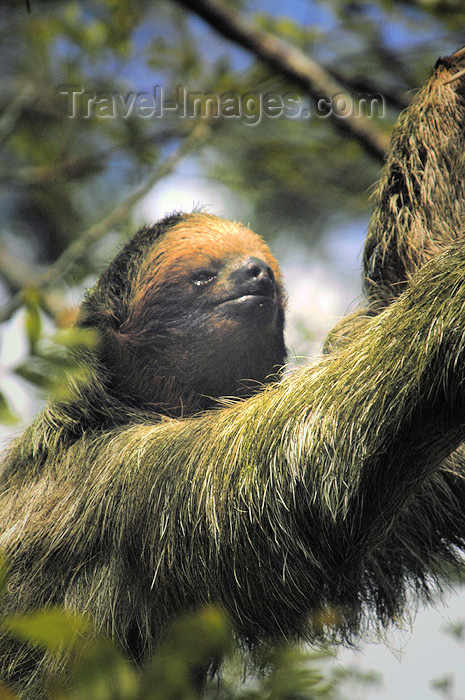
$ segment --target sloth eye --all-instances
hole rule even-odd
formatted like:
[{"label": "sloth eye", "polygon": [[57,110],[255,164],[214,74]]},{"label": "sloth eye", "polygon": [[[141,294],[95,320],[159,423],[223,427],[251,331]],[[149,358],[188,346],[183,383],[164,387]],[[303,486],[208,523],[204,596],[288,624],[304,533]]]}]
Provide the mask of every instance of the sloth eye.
[{"label": "sloth eye", "polygon": [[202,286],[207,284],[211,282],[217,277],[217,273],[215,271],[207,269],[200,269],[195,272],[193,276],[193,280],[194,284],[198,286]]}]

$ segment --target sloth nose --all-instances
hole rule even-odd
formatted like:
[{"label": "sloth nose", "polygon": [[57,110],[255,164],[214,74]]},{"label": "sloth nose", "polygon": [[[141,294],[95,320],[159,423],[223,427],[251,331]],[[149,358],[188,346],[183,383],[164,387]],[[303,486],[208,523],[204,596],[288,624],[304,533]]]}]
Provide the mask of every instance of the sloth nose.
[{"label": "sloth nose", "polygon": [[272,296],[274,292],[274,275],[272,270],[265,261],[257,257],[251,256],[245,260],[241,266],[236,270],[234,275],[236,283],[240,286],[244,287],[245,291],[251,294],[256,294]]}]

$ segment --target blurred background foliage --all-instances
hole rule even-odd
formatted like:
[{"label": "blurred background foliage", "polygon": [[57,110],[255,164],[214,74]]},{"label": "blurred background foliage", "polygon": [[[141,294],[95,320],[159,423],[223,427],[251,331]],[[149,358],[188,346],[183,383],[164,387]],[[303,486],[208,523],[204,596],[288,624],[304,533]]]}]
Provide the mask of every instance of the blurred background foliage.
[{"label": "blurred background foliage", "polygon": [[[323,83],[336,84],[358,104],[361,95],[382,95],[385,110],[370,117],[365,129],[380,145],[385,142],[395,121],[438,57],[462,45],[465,27],[464,0],[293,0],[231,0],[223,2],[156,0],[30,0],[30,14],[25,0],[3,0],[0,9],[0,323],[8,330],[21,324],[24,343],[20,358],[10,362],[0,381],[0,422],[13,423],[16,418],[4,386],[9,373],[28,386],[63,397],[73,368],[67,350],[91,346],[96,339],[72,329],[77,299],[140,221],[139,205],[155,186],[174,173],[186,157],[203,188],[209,182],[222,185],[233,204],[234,217],[244,219],[269,241],[285,234],[285,249],[303,245],[315,251],[330,231],[366,220],[369,212],[369,191],[382,163],[382,149],[374,149],[335,119],[314,116],[317,100],[313,74],[306,78],[267,58],[265,49],[270,36],[303,66],[323,70]],[[229,660],[222,684],[213,683],[204,696],[220,698],[343,698],[345,683],[374,680],[338,669],[323,673],[326,655],[281,648],[270,658],[271,680],[254,677],[243,691],[239,687],[242,674],[228,624],[220,611],[208,610],[180,624],[145,674],[136,674],[105,639],[94,641],[87,651],[76,654],[75,691],[57,688],[56,697],[124,698],[197,697],[188,680],[197,653],[226,651]],[[71,88],[90,96],[115,94],[128,104],[129,96],[162,86],[166,102],[176,96],[178,88],[211,95],[287,95],[300,100],[312,117],[263,118],[254,124],[230,117],[187,119],[167,110],[162,117],[114,116],[94,111],[70,117],[65,91]],[[69,622],[55,610],[34,622],[7,621],[13,634],[53,648],[69,639]],[[210,12],[212,4],[226,10],[221,21]],[[438,681],[438,690],[447,693],[447,679]],[[42,640],[34,637],[37,629],[48,630]],[[173,668],[173,648],[182,649]],[[244,25],[254,33],[247,41]],[[153,688],[169,688],[163,696]],[[192,204],[199,202],[194,188]],[[79,645],[80,632],[71,643]],[[0,689],[0,698],[10,696]]]},{"label": "blurred background foliage", "polygon": [[[24,0],[4,0],[0,8],[0,212],[0,322],[6,321],[23,305],[31,355],[38,344],[31,341],[30,318],[44,312],[53,325],[63,327],[73,321],[76,299],[138,222],[136,205],[155,184],[169,175],[186,156],[200,183],[222,184],[234,203],[234,215],[270,240],[284,233],[290,250],[296,242],[315,248],[334,226],[347,227],[369,214],[368,194],[380,168],[383,146],[398,115],[427,74],[436,57],[460,45],[465,27],[464,0],[298,0],[287,5],[275,0],[237,0],[221,3],[181,0],[31,0],[29,14]],[[142,92],[152,93],[160,85],[165,103],[176,96],[179,85],[191,92],[261,96],[272,93],[300,100],[311,117],[263,118],[253,124],[242,118],[223,117],[193,120],[166,109],[163,117],[115,116],[93,107],[88,118],[84,107],[71,119],[66,89],[87,93],[89,97],[116,94],[123,102]],[[385,107],[366,121],[381,145],[373,154],[362,138],[354,138],[345,128],[347,121],[315,116],[318,86],[305,90],[306,80],[262,53],[269,38],[280,41],[284,54],[296,52],[298,62],[310,58],[313,66],[357,104],[360,95],[381,95]],[[21,362],[20,374],[47,386],[47,382]],[[6,397],[0,395],[0,416],[9,421],[12,417]],[[218,19],[211,7],[222,8],[226,14]],[[248,43],[243,34],[256,32]],[[199,203],[194,190],[191,203]]]},{"label": "blurred background foliage", "polygon": [[[226,615],[220,608],[208,606],[201,610],[184,616],[174,622],[158,652],[140,670],[124,658],[108,638],[93,633],[92,622],[84,616],[75,615],[57,608],[36,611],[25,615],[17,614],[0,618],[0,627],[10,635],[13,643],[33,644],[45,650],[51,660],[59,659],[65,649],[69,658],[66,674],[56,673],[47,689],[47,697],[53,700],[218,700],[355,700],[360,689],[375,688],[379,683],[379,676],[374,672],[362,672],[356,669],[329,666],[330,655],[324,651],[306,651],[287,645],[261,652],[257,657],[254,669],[245,666],[244,659],[234,642],[233,630]],[[212,678],[199,688],[199,674],[222,658],[221,680]],[[5,561],[0,560],[0,595],[8,580],[8,568]],[[14,700],[15,694],[5,686],[0,685],[0,700]]]}]

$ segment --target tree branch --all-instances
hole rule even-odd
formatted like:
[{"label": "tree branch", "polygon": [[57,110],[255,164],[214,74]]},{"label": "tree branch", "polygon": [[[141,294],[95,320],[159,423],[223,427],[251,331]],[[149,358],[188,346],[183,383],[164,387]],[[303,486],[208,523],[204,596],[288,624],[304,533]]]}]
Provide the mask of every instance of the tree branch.
[{"label": "tree branch", "polygon": [[0,148],[2,148],[16,129],[17,123],[25,107],[31,105],[37,98],[36,87],[31,83],[26,83],[16,98],[9,104],[0,117]]},{"label": "tree branch", "polygon": [[296,84],[314,99],[323,98],[333,106],[330,117],[338,130],[350,135],[359,142],[367,153],[383,162],[390,137],[364,116],[351,114],[339,116],[336,112],[336,98],[343,98],[348,105],[353,103],[353,97],[341,87],[320,64],[267,31],[253,28],[234,11],[220,2],[209,0],[174,0],[179,4],[198,15],[219,33],[251,52],[258,58]]},{"label": "tree branch", "polygon": [[[59,181],[83,178],[100,171],[106,166],[106,161],[116,149],[112,146],[101,151],[78,158],[71,158],[42,166],[25,166],[12,171],[5,168],[0,170],[0,184],[13,184],[21,186],[34,186],[53,183]],[[179,130],[172,128],[146,134],[140,140],[141,145],[150,144],[162,144],[175,137],[179,137]]]},{"label": "tree branch", "polygon": [[6,245],[0,241],[0,277],[2,278],[10,293],[15,293],[28,284],[33,276],[33,272],[30,266],[22,259],[12,254]]},{"label": "tree branch", "polygon": [[[44,289],[51,285],[63,276],[71,266],[84,257],[88,251],[89,247],[110,230],[125,221],[129,216],[135,204],[143,198],[154,186],[158,182],[171,173],[182,158],[195,147],[206,140],[210,132],[208,122],[204,120],[198,122],[174,152],[119,204],[99,221],[95,223],[67,248],[57,260],[41,275],[34,280],[29,280],[29,285],[40,289]],[[23,303],[23,294],[21,290],[12,297],[6,305],[0,311],[0,323],[9,319],[12,315]]]},{"label": "tree branch", "polygon": [[381,91],[378,86],[371,80],[367,77],[362,75],[348,76],[341,70],[331,67],[328,70],[332,77],[347,87],[356,92],[368,94],[382,94],[386,104],[398,111],[401,111],[407,108],[411,102],[411,95],[406,91],[393,88],[389,88],[383,87]]}]

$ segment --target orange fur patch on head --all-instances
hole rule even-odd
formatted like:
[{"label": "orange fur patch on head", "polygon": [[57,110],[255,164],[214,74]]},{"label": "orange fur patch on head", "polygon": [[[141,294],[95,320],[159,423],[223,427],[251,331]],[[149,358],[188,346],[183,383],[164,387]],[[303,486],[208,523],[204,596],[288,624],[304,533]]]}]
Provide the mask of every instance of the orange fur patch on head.
[{"label": "orange fur patch on head", "polygon": [[272,269],[279,288],[282,289],[282,276],[278,265],[269,248],[262,238],[240,223],[226,220],[213,215],[202,213],[187,214],[180,222],[168,230],[157,242],[138,275],[134,290],[133,303],[136,308],[150,289],[151,293],[164,286],[167,280],[173,277],[183,276],[196,269],[208,266],[217,262],[240,257],[257,256],[264,260]]}]

